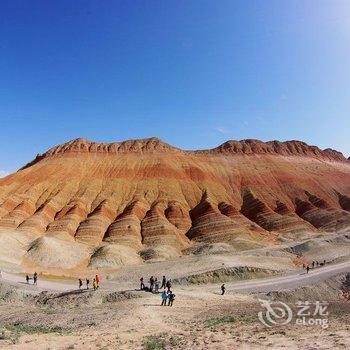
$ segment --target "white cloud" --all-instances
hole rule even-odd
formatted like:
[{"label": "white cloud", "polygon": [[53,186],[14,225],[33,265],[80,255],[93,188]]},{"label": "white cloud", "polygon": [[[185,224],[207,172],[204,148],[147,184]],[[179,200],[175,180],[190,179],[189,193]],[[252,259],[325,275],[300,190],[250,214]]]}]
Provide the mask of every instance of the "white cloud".
[{"label": "white cloud", "polygon": [[10,174],[8,171],[4,170],[0,170],[0,178],[4,177]]},{"label": "white cloud", "polygon": [[214,130],[218,131],[220,133],[225,135],[230,133],[230,130],[226,129],[228,128],[222,127],[214,127]]}]

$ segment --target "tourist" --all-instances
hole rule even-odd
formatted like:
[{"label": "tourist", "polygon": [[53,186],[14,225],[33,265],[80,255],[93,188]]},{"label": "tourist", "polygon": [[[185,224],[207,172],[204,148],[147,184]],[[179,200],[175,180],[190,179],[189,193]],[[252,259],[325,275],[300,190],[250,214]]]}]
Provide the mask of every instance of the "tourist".
[{"label": "tourist", "polygon": [[169,297],[168,295],[169,300],[168,302],[168,306],[173,306],[173,302],[175,298],[175,295],[170,289],[169,293]]},{"label": "tourist", "polygon": [[221,295],[224,295],[226,290],[225,285],[226,284],[222,284],[221,289]]},{"label": "tourist", "polygon": [[33,285],[37,285],[37,283],[38,275],[36,271],[33,276]]},{"label": "tourist", "polygon": [[79,286],[79,288],[80,290],[83,284],[83,283],[81,279],[80,277],[78,280]]},{"label": "tourist", "polygon": [[310,268],[308,264],[306,268],[307,273],[309,273]]},{"label": "tourist", "polygon": [[155,293],[159,293],[160,283],[160,282],[157,278],[156,276],[154,284],[155,286]]},{"label": "tourist", "polygon": [[93,280],[93,289],[96,290],[97,289],[97,285],[95,277]]},{"label": "tourist", "polygon": [[86,279],[86,289],[89,289],[89,283],[90,283],[89,279]]},{"label": "tourist", "polygon": [[154,282],[154,278],[152,275],[150,278],[150,292],[153,292]]},{"label": "tourist", "polygon": [[167,302],[168,295],[165,289],[164,289],[162,293],[161,292],[161,297],[162,301],[161,306],[166,306],[166,302]]},{"label": "tourist", "polygon": [[140,290],[143,290],[145,287],[144,283],[144,279],[142,276],[140,279]]},{"label": "tourist", "polygon": [[28,275],[26,275],[26,283],[29,284],[29,279],[30,279]]},{"label": "tourist", "polygon": [[96,288],[99,288],[100,280],[99,276],[97,273],[95,277],[96,284]]},{"label": "tourist", "polygon": [[170,278],[166,283],[166,288],[167,286],[168,292],[169,292],[172,286],[172,283]]},{"label": "tourist", "polygon": [[163,287],[165,290],[166,286],[166,281],[167,283],[166,278],[164,275],[162,279],[162,284],[160,288],[162,289]]}]

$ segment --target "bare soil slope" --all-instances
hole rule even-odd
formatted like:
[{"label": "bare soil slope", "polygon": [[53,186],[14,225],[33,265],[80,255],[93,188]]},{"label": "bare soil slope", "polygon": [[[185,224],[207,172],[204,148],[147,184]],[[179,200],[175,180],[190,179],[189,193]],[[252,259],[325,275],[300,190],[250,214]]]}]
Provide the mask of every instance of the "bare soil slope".
[{"label": "bare soil slope", "polygon": [[0,240],[2,244],[0,260],[32,266],[43,266],[49,268],[103,267],[136,264],[143,261],[173,259],[202,245],[225,244],[233,251],[276,245],[281,237],[293,238],[304,234],[313,235],[345,230],[350,226],[350,163],[341,153],[329,149],[325,150],[298,141],[276,142],[263,142],[255,140],[229,141],[214,149],[198,151],[185,151],[171,146],[156,138],[111,143],[96,143],[81,138],[53,148],[36,158],[16,173],[0,180]]}]

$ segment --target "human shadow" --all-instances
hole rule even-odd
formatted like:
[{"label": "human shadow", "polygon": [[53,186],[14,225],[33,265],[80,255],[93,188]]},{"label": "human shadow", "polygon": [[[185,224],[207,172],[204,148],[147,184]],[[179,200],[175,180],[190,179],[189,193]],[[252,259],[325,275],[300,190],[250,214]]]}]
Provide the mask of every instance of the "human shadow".
[{"label": "human shadow", "polygon": [[32,283],[29,283],[20,281],[20,282],[17,283],[30,286],[36,286]]}]

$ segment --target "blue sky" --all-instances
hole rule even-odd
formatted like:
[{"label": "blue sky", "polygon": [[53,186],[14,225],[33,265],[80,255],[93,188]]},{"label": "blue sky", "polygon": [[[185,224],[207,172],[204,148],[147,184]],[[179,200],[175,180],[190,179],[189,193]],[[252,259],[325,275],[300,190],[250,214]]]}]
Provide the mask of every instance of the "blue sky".
[{"label": "blue sky", "polygon": [[0,6],[0,170],[8,172],[14,171],[40,153],[56,144],[78,137],[107,142],[135,138],[157,136],[178,147],[193,149],[214,147],[228,139],[258,138],[264,140],[300,139],[323,148],[332,147],[350,156],[350,63],[350,2],[345,0],[273,1],[203,0],[149,1],[91,1],[69,0],[51,1],[3,0]]}]

